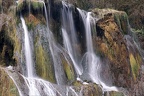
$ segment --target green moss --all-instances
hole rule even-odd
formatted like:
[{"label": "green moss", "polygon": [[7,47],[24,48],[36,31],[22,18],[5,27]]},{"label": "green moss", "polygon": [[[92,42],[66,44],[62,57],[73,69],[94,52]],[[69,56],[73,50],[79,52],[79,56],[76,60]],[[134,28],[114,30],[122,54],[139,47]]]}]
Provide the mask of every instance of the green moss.
[{"label": "green moss", "polygon": [[116,22],[118,25],[120,29],[123,33],[123,34],[127,34],[128,32],[128,17],[126,13],[124,12],[120,12],[118,13],[114,13],[114,17]]},{"label": "green moss", "polygon": [[138,74],[139,76],[139,71],[140,67],[139,63],[135,58],[132,53],[131,55],[130,53],[130,62],[133,76],[134,80],[136,81]]},{"label": "green moss", "polygon": [[[112,91],[111,93],[110,91],[108,96],[124,96],[124,94],[120,92],[116,92]],[[107,95],[106,94],[106,96],[107,96]]]},{"label": "green moss", "polygon": [[132,30],[132,31],[139,34],[144,35],[144,28],[142,29],[137,29],[139,30],[133,29]]},{"label": "green moss", "polygon": [[4,71],[5,70],[0,67],[0,88],[1,88],[0,92],[0,96],[19,96],[18,90],[17,89],[14,83],[10,78],[6,72]]},{"label": "green moss", "polygon": [[35,29],[34,28],[33,22],[30,22],[28,23],[27,24],[28,31],[29,30]]},{"label": "green moss", "polygon": [[44,8],[43,7],[43,3],[39,2],[31,2],[31,4],[34,9],[35,10]]},{"label": "green moss", "polygon": [[73,68],[71,64],[69,64],[69,62],[62,56],[61,55],[62,62],[66,76],[67,76],[68,80],[72,80],[72,82],[75,78],[75,76]]},{"label": "green moss", "polygon": [[128,17],[126,13],[122,13],[121,16],[120,20],[121,24],[121,28],[122,28],[124,34],[127,34],[128,32],[128,25],[129,27],[128,22]]},{"label": "green moss", "polygon": [[[30,7],[36,11],[40,10],[38,9],[43,9],[43,3],[42,2],[34,1],[28,1],[30,0],[26,1],[20,0],[18,4],[17,5],[16,10],[17,8],[17,12],[21,12],[21,11],[28,8],[30,4]],[[25,11],[26,11],[27,10],[25,10]]]},{"label": "green moss", "polygon": [[82,86],[82,83],[79,81],[75,81],[75,83],[74,81],[72,85],[75,86]]},{"label": "green moss", "polygon": [[38,75],[39,76],[44,79],[48,80],[53,83],[55,83],[55,80],[53,68],[52,64],[50,63],[49,56],[46,55],[44,50],[42,46],[40,45],[36,46],[35,45],[35,49],[36,61],[36,72]]},{"label": "green moss", "polygon": [[118,14],[114,14],[114,18],[117,24],[120,29],[121,30],[122,30],[121,25],[120,18]]}]

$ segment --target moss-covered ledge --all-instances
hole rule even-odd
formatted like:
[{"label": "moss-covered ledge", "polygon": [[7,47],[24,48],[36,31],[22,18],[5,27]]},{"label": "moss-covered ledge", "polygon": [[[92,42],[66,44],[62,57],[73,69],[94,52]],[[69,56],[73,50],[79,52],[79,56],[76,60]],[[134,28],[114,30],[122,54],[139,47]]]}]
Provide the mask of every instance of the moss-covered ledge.
[{"label": "moss-covered ledge", "polygon": [[129,27],[128,16],[126,12],[122,11],[120,11],[112,9],[104,9],[94,8],[96,9],[91,9],[91,10],[96,16],[96,17],[100,19],[105,17],[107,14],[111,14],[114,18],[114,19],[118,26],[120,30],[123,34],[128,34],[129,32]]},{"label": "moss-covered ledge", "polygon": [[43,8],[44,4],[43,2],[45,1],[33,0],[18,0],[17,4],[16,5],[16,9],[17,15],[20,15],[22,13],[23,14],[27,14],[32,13],[36,15],[39,14],[43,14],[44,12]]}]

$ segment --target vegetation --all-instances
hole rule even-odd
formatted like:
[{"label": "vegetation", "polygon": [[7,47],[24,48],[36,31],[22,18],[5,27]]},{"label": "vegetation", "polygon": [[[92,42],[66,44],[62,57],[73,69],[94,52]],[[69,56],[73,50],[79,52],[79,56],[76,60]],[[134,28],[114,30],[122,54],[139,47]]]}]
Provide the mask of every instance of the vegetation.
[{"label": "vegetation", "polygon": [[17,89],[13,81],[9,78],[8,74],[4,71],[5,70],[0,67],[0,88],[1,86],[0,92],[0,96],[19,96],[18,90]]},{"label": "vegetation", "polygon": [[116,92],[112,91],[114,92],[109,92],[109,95],[107,96],[126,96],[122,93],[120,92]]},{"label": "vegetation", "polygon": [[36,66],[35,64],[36,68],[36,71],[37,75],[44,79],[49,80],[51,82],[55,83],[56,81],[55,82],[55,77],[53,67],[51,64],[50,60],[49,59],[50,57],[46,55],[44,50],[42,46],[43,45],[38,45],[37,43],[39,42],[35,43],[35,48],[36,62]]},{"label": "vegetation", "polygon": [[64,58],[66,57],[61,56],[63,67],[68,80],[70,81],[74,81],[75,77],[74,71],[71,63],[70,65],[69,62]]},{"label": "vegetation", "polygon": [[27,25],[28,30],[31,30],[35,28],[36,26],[36,25],[40,24],[40,20],[39,20],[34,16],[31,14],[29,14],[26,18],[25,16],[25,20]]},{"label": "vegetation", "polygon": [[[139,62],[140,58],[138,56],[135,60],[135,58],[133,54],[130,54],[129,58],[130,56],[130,62],[133,76],[134,80],[136,81],[139,74],[140,64],[139,65],[140,61]],[[138,59],[137,60],[137,58],[138,58]]]},{"label": "vegetation", "polygon": [[32,8],[34,8],[34,10],[42,9],[43,7],[43,3],[39,2],[32,1],[31,4]]},{"label": "vegetation", "polygon": [[133,32],[137,34],[144,35],[144,28],[140,29],[137,29],[139,30],[133,29],[132,30]]}]

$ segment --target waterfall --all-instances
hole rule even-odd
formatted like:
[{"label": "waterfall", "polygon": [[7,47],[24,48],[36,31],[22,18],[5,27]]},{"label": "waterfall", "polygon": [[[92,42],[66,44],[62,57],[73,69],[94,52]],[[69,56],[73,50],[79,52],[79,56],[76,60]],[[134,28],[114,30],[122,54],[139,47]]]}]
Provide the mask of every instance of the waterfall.
[{"label": "waterfall", "polygon": [[[47,96],[49,95],[54,96],[56,96],[56,94],[53,90],[51,86],[49,86],[49,82],[47,82],[43,80],[36,77],[34,77],[33,69],[33,65],[31,51],[30,43],[29,38],[27,27],[25,23],[24,19],[21,15],[21,19],[24,30],[25,36],[24,44],[25,48],[25,52],[26,62],[28,77],[24,77],[23,75],[23,79],[24,79],[27,86],[28,86],[29,92],[29,96],[41,96],[43,94]],[[44,86],[43,87],[43,88],[40,87]]]},{"label": "waterfall", "polygon": [[99,58],[95,55],[93,47],[92,38],[91,23],[93,22],[95,25],[95,19],[92,17],[90,12],[86,13],[86,12],[79,9],[78,10],[82,18],[84,25],[85,29],[86,39],[87,51],[86,53],[87,57],[86,55],[87,59],[87,63],[86,61],[88,68],[88,73],[90,76],[90,77],[93,81],[94,82],[98,84],[100,84],[100,75],[99,77],[100,71],[101,71]]},{"label": "waterfall", "polygon": [[[82,19],[84,25],[84,29],[86,42],[85,41],[86,45],[87,48],[85,53],[82,58],[82,59],[78,56],[80,52],[79,53],[76,47],[80,42],[78,41],[77,34],[74,23],[73,14],[71,5],[66,3],[62,0],[62,11],[61,9],[62,15],[62,24],[61,29],[62,33],[63,47],[61,48],[60,44],[57,43],[49,27],[49,21],[47,9],[44,1],[34,1],[37,2],[43,3],[46,21],[46,31],[42,33],[41,33],[47,40],[50,51],[53,63],[56,81],[56,84],[53,84],[40,78],[35,76],[34,73],[34,65],[32,57],[32,52],[30,44],[30,36],[24,19],[22,16],[20,17],[24,31],[24,51],[25,55],[26,65],[27,76],[20,74],[24,82],[23,82],[27,89],[27,94],[23,94],[23,88],[21,88],[19,83],[20,81],[17,83],[11,72],[10,76],[18,89],[20,96],[83,96],[83,92],[86,91],[81,87],[73,86],[72,82],[73,83],[74,83],[78,81],[80,84],[90,84],[86,82],[83,81],[89,81],[95,83],[101,87],[103,91],[103,92],[108,91],[118,91],[118,89],[114,86],[109,86],[103,82],[100,76],[100,72],[102,71],[100,58],[96,55],[93,47],[92,34],[92,26],[96,25],[97,18],[92,17],[91,12],[86,12],[78,8],[77,9]],[[68,63],[72,63],[74,67],[77,74],[77,81],[75,81],[74,80],[70,82],[72,86],[66,85],[69,81],[66,77],[62,63],[62,59],[59,54],[62,54]],[[83,74],[89,77],[87,78],[89,79],[81,79],[83,78]],[[83,63],[87,65],[82,67],[82,63]],[[82,68],[86,67],[86,69]]]},{"label": "waterfall", "polygon": [[90,33],[92,33],[91,28],[91,22],[94,22],[94,18],[91,17],[91,13],[89,11],[87,14],[86,21],[84,21],[84,24],[86,33],[86,37],[87,51],[87,58],[88,68],[88,72],[91,78],[95,83],[99,84],[99,80],[100,76],[99,75],[101,70],[100,65],[99,59],[95,54],[93,48],[92,38],[92,34]]},{"label": "waterfall", "polygon": [[54,65],[55,71],[55,75],[57,83],[58,84],[65,84],[65,80],[64,73],[62,70],[64,69],[62,69],[61,60],[58,54],[59,49],[60,50],[55,41],[53,34],[49,28],[49,22],[47,12],[46,6],[44,2],[42,1],[41,1],[44,5],[45,16],[47,25],[47,33],[45,33],[47,37],[49,44],[49,46],[51,53]]},{"label": "waterfall", "polygon": [[63,7],[62,12],[62,33],[64,46],[68,53],[73,63],[75,68],[78,75],[81,75],[82,73],[82,66],[81,69],[79,64],[78,66],[78,54],[77,54],[78,52],[76,51],[75,44],[78,44],[78,41],[76,35],[76,31],[74,26],[74,22],[72,14],[71,6],[66,4],[63,0],[62,2]]},{"label": "waterfall", "polygon": [[29,77],[33,77],[33,62],[31,49],[30,44],[29,36],[28,33],[29,35],[28,30],[23,17],[21,16],[22,25],[24,30],[24,39],[25,53],[26,62],[27,72],[27,76]]},{"label": "waterfall", "polygon": [[107,85],[101,80],[100,75],[100,71],[102,70],[101,68],[101,64],[100,59],[96,56],[94,52],[92,39],[92,35],[91,32],[92,34],[91,25],[94,24],[96,23],[94,22],[98,19],[96,18],[94,18],[92,17],[90,12],[86,12],[77,8],[77,10],[78,10],[83,21],[83,22],[85,29],[87,49],[87,54],[86,52],[87,57],[86,55],[87,63],[86,61],[88,68],[88,74],[89,74],[91,79],[94,83],[102,85],[103,92],[104,91],[118,91],[118,89],[114,86],[109,86]]},{"label": "waterfall", "polygon": [[56,96],[56,92],[51,84],[48,82],[38,78],[27,78],[23,77],[25,81],[27,86],[28,86],[29,92],[29,96]]}]

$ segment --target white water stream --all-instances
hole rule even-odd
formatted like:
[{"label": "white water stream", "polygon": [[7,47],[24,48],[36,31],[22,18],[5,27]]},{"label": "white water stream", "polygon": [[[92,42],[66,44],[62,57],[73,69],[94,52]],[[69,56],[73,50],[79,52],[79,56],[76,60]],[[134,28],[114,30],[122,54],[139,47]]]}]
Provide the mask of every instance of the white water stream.
[{"label": "white water stream", "polygon": [[[30,36],[28,32],[26,24],[24,19],[21,15],[21,20],[24,31],[24,42],[25,54],[27,73],[27,77],[22,76],[29,90],[28,96],[64,96],[63,93],[66,96],[69,96],[69,92],[74,95],[71,96],[82,96],[82,94],[80,91],[79,95],[73,88],[68,86],[67,87],[63,87],[62,86],[63,90],[62,92],[57,91],[52,84],[42,79],[38,78],[34,76],[34,67],[33,62],[29,36]],[[89,74],[91,79],[93,82],[102,86],[103,91],[118,91],[116,87],[114,86],[108,86],[104,83],[102,81],[100,77],[101,65],[100,59],[96,56],[94,52],[92,38],[92,34],[91,25],[94,24],[95,24],[95,18],[92,17],[90,12],[85,12],[79,9],[78,10],[82,18],[84,24],[86,37],[86,41],[87,51],[85,55],[86,59],[87,62],[85,62],[87,65],[88,69],[87,73]],[[64,2],[62,2],[63,6],[62,13],[63,20],[62,33],[64,46],[71,59],[71,60],[73,63],[76,71],[78,75],[82,75],[83,71],[83,70],[79,64],[77,56],[77,52],[74,47],[75,46],[73,45],[78,43],[76,35],[76,31],[74,27],[74,22],[72,14],[72,12],[69,8],[71,7]],[[50,49],[54,65],[55,71],[55,75],[57,82],[57,84],[61,86],[60,84],[63,82],[64,82],[62,75],[63,75],[60,63],[60,57],[58,56],[58,52],[57,50],[58,46],[57,46],[53,35],[49,28],[49,21],[48,19],[46,6],[44,2],[42,1],[38,1],[41,2],[44,4],[44,8],[47,26],[47,31],[46,35],[48,39]],[[22,93],[20,88],[18,88],[19,94],[20,92],[20,96],[25,96]],[[12,80],[15,82],[16,82],[14,79]],[[85,83],[83,84],[89,84],[87,83],[83,82]],[[18,87],[17,84],[15,85]],[[78,78],[78,79],[82,80],[79,78]],[[70,31],[70,35],[69,33]]]},{"label": "white water stream", "polygon": [[25,53],[24,51],[25,55],[26,62],[27,72],[27,76],[29,77],[33,77],[33,62],[31,49],[30,44],[29,35],[27,27],[25,23],[25,21],[23,17],[21,15],[20,19],[21,18],[22,25],[24,30],[24,41]]},{"label": "white water stream", "polygon": [[[24,30],[25,37],[24,41],[25,51],[26,62],[28,77],[24,77],[23,75],[23,77],[28,87],[29,91],[29,96],[41,96],[41,92],[38,88],[38,87],[43,86],[44,90],[44,93],[48,96],[48,95],[55,96],[56,96],[52,89],[50,88],[49,84],[40,79],[36,78],[34,78],[33,73],[33,65],[31,52],[30,43],[28,32],[26,24],[24,18],[21,16],[22,25]],[[37,86],[37,84],[40,84],[40,86]],[[45,91],[46,90],[48,91]]]},{"label": "white water stream", "polygon": [[79,61],[78,63],[78,59],[77,55],[78,57],[78,52],[76,50],[75,46],[78,42],[76,35],[76,31],[74,26],[73,13],[72,15],[71,5],[66,3],[67,2],[62,1],[63,8],[62,11],[62,33],[64,46],[68,53],[72,61],[76,71],[78,75],[82,75],[83,70],[81,66],[82,65],[78,65]]},{"label": "white water stream", "polygon": [[91,80],[97,84],[103,85],[102,86],[103,91],[118,91],[118,89],[114,86],[109,86],[104,83],[101,79],[99,75],[100,75],[100,71],[102,70],[101,67],[101,63],[99,58],[95,55],[93,47],[92,36],[91,25],[94,24],[96,23],[94,22],[98,19],[96,18],[94,18],[92,17],[90,12],[86,12],[77,8],[79,12],[81,17],[82,17],[83,23],[85,28],[86,36],[87,52],[86,57],[87,57],[88,73],[90,76]]}]

